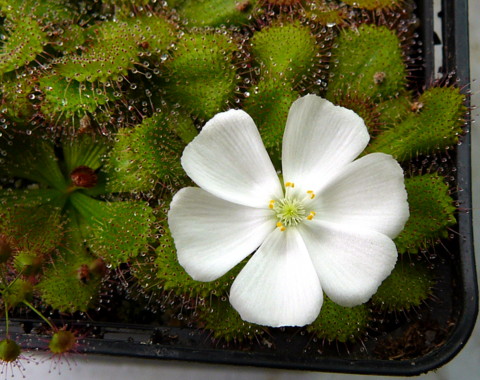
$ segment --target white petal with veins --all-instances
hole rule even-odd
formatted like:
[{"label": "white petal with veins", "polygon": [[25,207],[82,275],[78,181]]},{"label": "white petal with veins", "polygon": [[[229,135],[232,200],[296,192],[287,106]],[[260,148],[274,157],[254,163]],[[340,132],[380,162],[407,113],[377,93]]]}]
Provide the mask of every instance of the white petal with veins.
[{"label": "white petal with veins", "polygon": [[207,123],[199,134],[185,149],[181,160],[183,167],[188,175],[198,186],[222,199],[247,206],[267,208],[270,200],[283,194],[278,176],[265,149],[258,130],[250,116],[242,110],[231,110],[218,114]]},{"label": "white petal with veins", "polygon": [[390,274],[394,267],[397,259],[397,253],[396,246],[390,238],[380,233],[373,231],[328,223],[323,221],[314,220],[309,223],[301,224],[300,231],[320,280],[322,288],[329,298],[339,305],[351,307],[367,302],[376,291],[381,282]]},{"label": "white petal with veins", "polygon": [[292,228],[283,232],[277,229],[271,233],[235,279],[230,292],[230,302],[244,320],[250,322],[274,327],[285,326],[301,326],[313,322],[319,313],[323,302],[323,296],[319,280],[300,234],[296,229]]},{"label": "white petal with veins", "polygon": [[171,233],[175,243],[179,262],[193,279],[201,281],[212,281],[223,275],[255,250],[275,227],[275,221],[272,217],[270,210],[252,208],[232,203],[218,198],[199,188],[188,187],[179,191],[171,202],[171,206],[168,216]]},{"label": "white petal with veins", "polygon": [[409,209],[407,201],[407,195],[404,185],[404,176],[402,168],[392,156],[380,153],[374,153],[363,157],[345,166],[336,178],[321,193],[314,201],[312,205],[317,214],[317,219],[338,224],[358,226],[380,232],[392,238],[396,237],[402,230],[409,216]]},{"label": "white petal with veins", "polygon": [[287,123],[283,139],[282,166],[284,179],[306,190],[319,191],[322,186],[344,166],[356,158],[365,148],[369,140],[369,135],[366,127],[362,119],[352,111],[342,107],[336,106],[326,100],[314,95],[307,95],[294,102],[289,112]]}]

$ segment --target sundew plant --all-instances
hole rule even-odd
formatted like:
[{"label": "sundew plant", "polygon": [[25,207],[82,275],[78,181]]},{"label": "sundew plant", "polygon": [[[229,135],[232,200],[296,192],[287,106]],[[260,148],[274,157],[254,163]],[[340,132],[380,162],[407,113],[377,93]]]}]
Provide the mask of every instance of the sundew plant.
[{"label": "sundew plant", "polygon": [[[41,347],[59,356],[78,349],[80,337],[88,338],[92,333],[88,326],[95,321],[187,328],[204,332],[212,347],[275,350],[277,336],[308,335],[312,351],[320,352],[330,345],[356,348],[373,336],[384,336],[403,321],[426,315],[438,298],[436,264],[456,225],[454,149],[461,139],[466,118],[465,95],[445,78],[437,83],[424,83],[415,4],[407,0],[195,0],[0,1],[0,309],[5,322],[0,341],[0,359],[8,369],[17,365],[28,345],[10,328],[13,320],[36,318],[39,322],[27,332],[48,336]],[[278,234],[304,220],[318,220],[321,208],[291,197],[295,184],[277,173],[287,165],[281,149],[290,109],[300,99],[318,99],[355,117],[365,130],[350,142],[362,146],[354,157],[363,163],[371,157],[386,157],[401,186],[390,191],[402,205],[394,209],[395,228],[377,227],[388,235],[391,260],[356,303],[341,291],[342,282],[313,290],[309,315],[297,314],[294,319],[264,320],[262,315],[254,317],[234,282],[247,281],[249,262],[260,243],[214,275],[194,275],[195,256],[195,241],[186,257],[179,251],[183,225],[193,231],[196,227],[185,211],[176,209],[181,189],[200,185],[186,166],[185,152],[198,148],[204,126],[223,111],[247,113],[256,127],[278,184],[278,198],[267,199],[266,207],[273,210]],[[426,350],[422,345],[409,352],[390,342],[372,353],[387,359],[404,358]],[[304,197],[322,196],[305,187]],[[381,204],[374,199],[365,200],[373,208]],[[226,240],[225,250],[237,249]],[[360,214],[357,221],[371,223]],[[197,158],[210,150],[207,144]]]}]

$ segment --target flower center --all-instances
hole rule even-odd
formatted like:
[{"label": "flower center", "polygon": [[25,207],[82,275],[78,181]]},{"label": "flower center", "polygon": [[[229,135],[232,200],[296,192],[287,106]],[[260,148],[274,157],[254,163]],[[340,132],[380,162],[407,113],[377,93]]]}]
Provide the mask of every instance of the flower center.
[{"label": "flower center", "polygon": [[306,214],[305,208],[302,202],[294,198],[286,197],[274,203],[273,209],[279,222],[281,222],[283,226],[287,227],[294,226],[298,224],[305,218]]},{"label": "flower center", "polygon": [[295,226],[305,220],[312,220],[316,213],[312,211],[307,212],[304,204],[315,197],[314,191],[308,190],[302,200],[289,194],[290,190],[296,186],[290,182],[285,183],[286,192],[285,197],[279,200],[270,200],[269,207],[274,212],[277,219],[277,226],[281,231],[285,231],[287,227]]}]

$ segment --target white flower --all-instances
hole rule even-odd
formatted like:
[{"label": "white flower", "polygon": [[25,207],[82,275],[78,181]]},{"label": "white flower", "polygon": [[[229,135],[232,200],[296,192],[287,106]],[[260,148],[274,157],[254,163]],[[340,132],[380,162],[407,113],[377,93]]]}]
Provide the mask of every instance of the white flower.
[{"label": "white flower", "polygon": [[390,273],[397,261],[397,251],[392,239],[401,231],[409,215],[403,172],[399,165],[391,156],[380,153],[369,154],[353,161],[365,148],[369,140],[369,135],[362,119],[355,113],[314,95],[308,95],[294,102],[289,113],[283,140],[282,162],[284,183],[283,187],[266,151],[254,122],[248,114],[240,110],[232,110],[218,114],[206,124],[198,136],[186,147],[182,157],[182,165],[188,175],[200,188],[188,187],[179,191],[172,200],[168,220],[180,263],[195,281],[212,281],[223,275],[256,250],[235,280],[230,290],[230,302],[245,321],[271,326],[300,326],[313,322],[320,312],[324,293],[340,306],[355,306],[368,301],[381,283]]}]

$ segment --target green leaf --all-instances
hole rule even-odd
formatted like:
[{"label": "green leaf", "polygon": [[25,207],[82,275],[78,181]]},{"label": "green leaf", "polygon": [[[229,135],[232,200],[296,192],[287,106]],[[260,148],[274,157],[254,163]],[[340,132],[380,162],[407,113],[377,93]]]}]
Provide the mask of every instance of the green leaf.
[{"label": "green leaf", "polygon": [[69,173],[80,166],[86,166],[95,171],[101,167],[105,155],[110,146],[109,142],[104,137],[84,134],[71,139],[68,138],[63,141],[62,145],[65,163],[67,172]]},{"label": "green leaf", "polygon": [[408,200],[410,211],[410,216],[403,230],[398,237],[394,240],[400,253],[416,253],[421,250],[425,250],[435,243],[439,239],[448,237],[448,228],[456,224],[455,214],[456,210],[453,200],[449,194],[449,188],[442,177],[437,174],[428,174],[405,179],[405,184],[408,196]]},{"label": "green leaf", "polygon": [[237,48],[229,35],[217,33],[197,33],[195,34],[185,34],[178,42],[172,59],[165,62],[165,72],[163,78],[166,98],[173,104],[179,104],[194,116],[208,120],[217,113],[226,109],[228,102],[232,100],[237,85],[236,70],[232,65],[233,53]]},{"label": "green leaf", "polygon": [[186,143],[180,139],[172,129],[182,134],[184,140],[193,139],[197,132],[190,119],[180,115],[160,113],[152,117],[144,120],[141,124],[132,129],[121,129],[118,133],[115,144],[110,154],[106,165],[108,174],[108,190],[112,192],[141,191],[150,191],[159,183],[172,185],[179,181],[185,175],[180,163],[180,158]]},{"label": "green leaf", "polygon": [[315,38],[311,32],[309,27],[303,25],[298,21],[291,22],[286,21],[282,22],[277,22],[255,33],[250,42],[250,48],[255,59],[260,66],[262,74],[269,74],[276,77],[284,81],[290,81],[292,84],[303,76],[308,74],[314,67],[318,50],[318,45]]},{"label": "green leaf", "polygon": [[3,152],[3,157],[0,158],[0,173],[6,176],[15,177],[26,179],[63,191],[66,187],[65,179],[59,167],[52,143],[35,134],[27,135],[23,136],[17,133],[12,140],[0,139],[0,148]]},{"label": "green leaf", "polygon": [[425,91],[416,101],[418,110],[415,112],[411,111],[400,123],[388,129],[377,137],[367,149],[367,152],[381,152],[390,154],[400,161],[408,160],[419,155],[428,154],[458,143],[459,137],[463,132],[466,110],[464,103],[465,97],[457,87],[434,87]]},{"label": "green leaf", "polygon": [[249,89],[249,97],[245,100],[244,109],[254,120],[261,133],[262,139],[265,145],[269,149],[276,149],[279,155],[289,110],[292,104],[299,96],[297,92],[292,89],[290,82],[284,80],[273,76],[268,76],[254,86]]},{"label": "green leaf", "polygon": [[376,293],[372,298],[373,304],[388,312],[408,310],[413,307],[419,307],[432,293],[432,289],[435,283],[432,270],[427,269],[421,262],[410,263],[406,260],[399,260],[389,277],[383,281]]},{"label": "green leaf", "polygon": [[222,300],[218,298],[214,298],[211,302],[207,302],[203,305],[199,307],[199,317],[205,324],[204,328],[211,330],[215,339],[221,339],[228,343],[232,342],[239,343],[248,340],[258,339],[260,335],[264,334],[265,327],[260,326],[252,323],[246,322],[241,318],[239,314],[226,299]]},{"label": "green leaf", "polygon": [[18,251],[33,252],[42,254],[52,251],[61,241],[63,234],[63,220],[61,212],[65,198],[61,193],[56,190],[46,189],[40,189],[36,190],[0,190],[0,230],[2,234],[14,239],[15,245]]},{"label": "green leaf", "polygon": [[65,120],[69,121],[73,118],[81,119],[86,115],[94,113],[98,107],[106,104],[113,99],[113,90],[87,82],[81,83],[74,80],[68,80],[60,75],[56,74],[47,74],[39,79],[39,84],[41,89],[44,94],[44,100],[41,104],[41,110],[52,123],[56,124],[60,121]]},{"label": "green leaf", "polygon": [[[56,68],[57,72],[64,77],[70,80],[75,80],[79,82],[92,82],[97,81],[104,83],[112,79],[116,80],[118,76],[126,75],[138,60],[137,56],[139,51],[135,34],[131,33],[129,24],[124,21],[106,21],[100,24],[92,26],[90,31],[92,36],[96,37],[94,42],[80,55],[74,54],[64,57],[59,63]],[[79,66],[83,70],[78,70]]]},{"label": "green leaf", "polygon": [[71,194],[70,201],[81,217],[80,227],[90,249],[98,256],[114,267],[129,261],[130,258],[134,257],[147,247],[148,241],[152,233],[151,226],[153,222],[153,210],[144,202],[127,201],[119,202],[106,202],[93,199],[78,191]]},{"label": "green leaf", "polygon": [[400,41],[395,32],[384,26],[362,24],[358,29],[343,29],[335,41],[336,47],[331,51],[336,62],[330,72],[330,77],[327,94],[327,98],[336,104],[339,99],[352,93],[357,97],[379,101],[388,99],[404,89],[407,74],[403,58]]},{"label": "green leaf", "polygon": [[86,312],[98,301],[99,289],[101,282],[101,277],[88,275],[85,279],[82,275],[82,269],[89,266],[95,259],[84,251],[77,250],[74,252],[64,250],[56,258],[55,265],[50,266],[44,273],[41,280],[36,287],[44,303],[63,313],[72,313],[78,311]]},{"label": "green leaf", "polygon": [[367,329],[370,318],[370,314],[369,307],[365,304],[353,307],[344,307],[337,304],[332,301],[325,295],[321,311],[318,317],[312,324],[307,326],[307,331],[315,334],[318,338],[341,342],[343,343],[355,340],[363,335]]},{"label": "green leaf", "polygon": [[[254,10],[257,1],[252,0],[247,2],[246,6],[241,8],[242,1],[236,0],[188,0],[182,2],[181,6],[176,6],[176,8],[182,18],[188,20],[188,26],[209,26],[218,27],[222,25],[242,25],[247,23],[252,10]],[[175,6],[177,2],[168,1]]]},{"label": "green leaf", "polygon": [[0,48],[0,75],[20,68],[20,67],[29,63],[35,59],[37,55],[43,51],[43,47],[47,42],[46,34],[34,18],[25,15],[21,18],[17,18],[14,20],[7,20],[5,23],[7,34],[5,43]]}]

